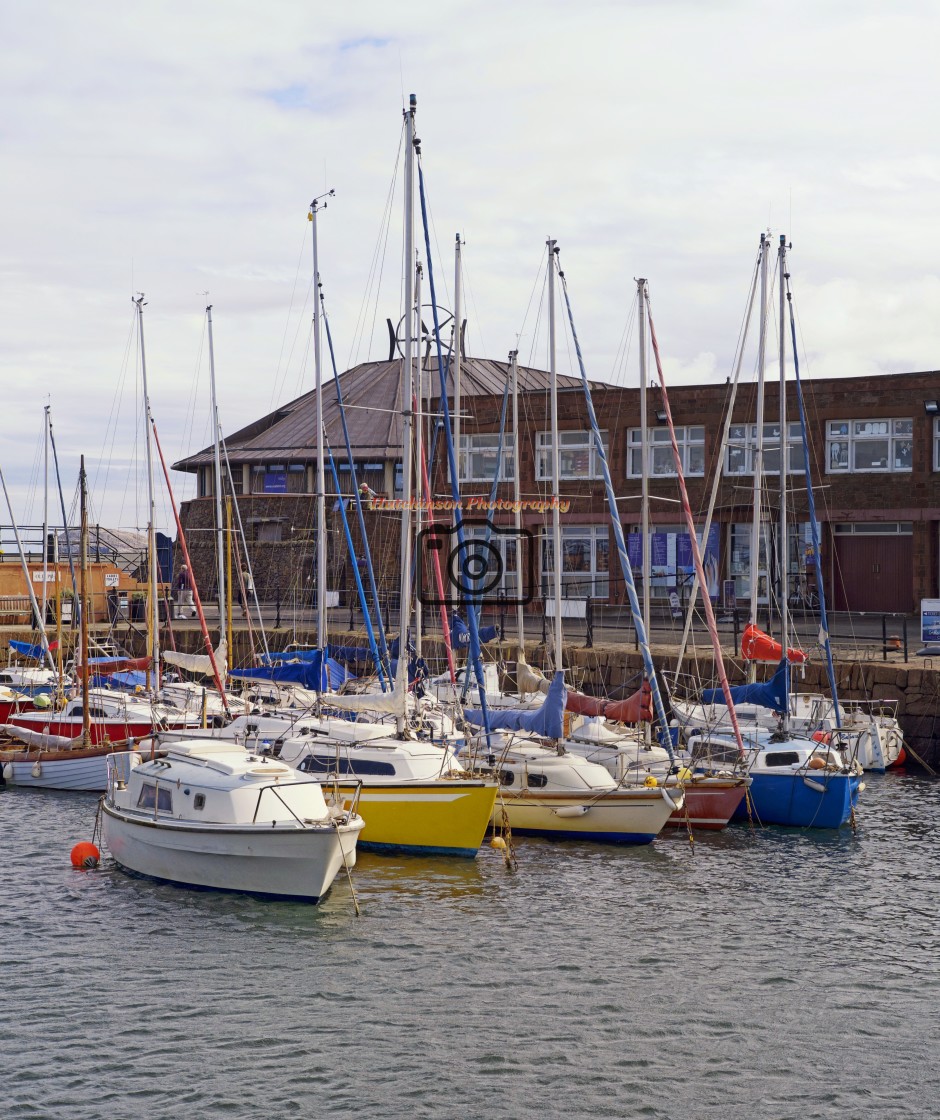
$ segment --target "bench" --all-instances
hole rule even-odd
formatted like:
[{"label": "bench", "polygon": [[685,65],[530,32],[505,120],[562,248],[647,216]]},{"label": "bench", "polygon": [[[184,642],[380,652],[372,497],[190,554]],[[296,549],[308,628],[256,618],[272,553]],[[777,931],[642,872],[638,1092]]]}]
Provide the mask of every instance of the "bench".
[{"label": "bench", "polygon": [[32,620],[32,604],[28,595],[0,595],[0,620],[9,620],[11,624],[18,624],[29,625]]}]

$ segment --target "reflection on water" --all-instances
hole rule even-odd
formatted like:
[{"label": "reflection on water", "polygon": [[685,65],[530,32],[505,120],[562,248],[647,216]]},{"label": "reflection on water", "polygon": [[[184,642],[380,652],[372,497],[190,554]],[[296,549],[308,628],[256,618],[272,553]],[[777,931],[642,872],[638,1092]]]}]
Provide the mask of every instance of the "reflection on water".
[{"label": "reflection on water", "polygon": [[931,1050],[940,979],[936,947],[939,782],[894,774],[869,778],[855,834],[739,827],[689,840],[678,830],[641,849],[517,838],[518,872],[507,871],[501,853],[484,846],[477,860],[360,854],[353,878],[363,915],[357,920],[344,877],[319,908],[172,888],[122,875],[107,862],[97,872],[75,872],[68,859],[72,844],[90,837],[97,803],[94,796],[11,790],[0,795],[4,842],[4,886],[0,925],[5,964],[0,1039],[4,1061],[4,1118],[242,1117],[341,1114],[430,1117],[692,1117],[698,1120],[931,1116],[940,1084]]}]

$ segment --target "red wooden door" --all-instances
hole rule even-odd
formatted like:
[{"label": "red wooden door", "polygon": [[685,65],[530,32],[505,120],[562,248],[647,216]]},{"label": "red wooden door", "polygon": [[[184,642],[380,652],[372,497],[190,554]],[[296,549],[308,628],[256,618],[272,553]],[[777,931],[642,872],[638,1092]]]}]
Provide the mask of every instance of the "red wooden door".
[{"label": "red wooden door", "polygon": [[876,536],[860,535],[845,535],[835,537],[835,605],[837,610],[868,611],[879,613],[900,612],[908,613],[913,610],[913,536],[895,535]]}]

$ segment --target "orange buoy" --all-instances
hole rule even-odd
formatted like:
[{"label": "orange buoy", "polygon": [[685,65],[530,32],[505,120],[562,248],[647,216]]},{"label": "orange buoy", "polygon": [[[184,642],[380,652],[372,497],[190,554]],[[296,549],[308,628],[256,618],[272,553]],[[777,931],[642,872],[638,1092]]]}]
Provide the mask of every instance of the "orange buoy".
[{"label": "orange buoy", "polygon": [[825,744],[829,744],[831,740],[831,735],[828,731],[818,730],[813,733],[811,737],[814,741]]},{"label": "orange buoy", "polygon": [[99,850],[93,843],[87,842],[80,842],[73,847],[71,854],[71,862],[73,867],[77,869],[91,869],[98,866],[100,859],[100,854]]}]

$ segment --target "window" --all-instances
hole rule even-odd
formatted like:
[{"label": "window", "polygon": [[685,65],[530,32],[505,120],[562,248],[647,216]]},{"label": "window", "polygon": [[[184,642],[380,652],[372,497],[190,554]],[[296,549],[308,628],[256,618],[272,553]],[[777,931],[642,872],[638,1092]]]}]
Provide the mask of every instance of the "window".
[{"label": "window", "polygon": [[[609,532],[606,526],[562,527],[562,594],[564,598],[607,598],[609,593]],[[543,595],[552,596],[553,542],[550,531],[545,530],[542,539],[542,573]]]},{"label": "window", "polygon": [[[730,425],[724,472],[727,475],[754,475],[754,456],[757,440],[757,424],[747,425]],[[763,475],[780,474],[780,423],[764,423],[763,428]],[[803,449],[800,422],[788,423],[787,448],[787,473],[805,473],[805,458]]]},{"label": "window", "polygon": [[799,763],[800,757],[797,752],[776,752],[772,753],[768,752],[765,757],[765,764],[768,768],[773,767],[791,766]]},{"label": "window", "polygon": [[307,486],[307,467],[303,464],[290,464],[287,471],[286,484],[286,489],[288,493],[306,493],[308,489]]},{"label": "window", "polygon": [[344,757],[337,759],[335,755],[327,756],[309,756],[300,764],[299,769],[305,772],[324,773],[334,773],[359,776],[371,775],[376,776],[395,776],[394,764],[364,759],[348,759]]},{"label": "window", "polygon": [[912,470],[913,431],[913,419],[870,419],[864,420],[831,421],[827,422],[827,473],[837,473],[908,472]]},{"label": "window", "polygon": [[527,786],[530,788],[545,788],[548,784],[548,779],[546,775],[539,773],[527,773]]},{"label": "window", "polygon": [[[514,531],[491,532],[488,544],[484,544],[487,530],[481,526],[465,526],[466,559],[463,568],[469,578],[479,571],[478,589],[490,599],[501,591],[514,597],[518,591],[517,573],[519,548],[525,549],[524,539],[516,536]],[[449,566],[448,575],[460,582],[461,570],[459,560]],[[498,554],[502,566],[498,581],[493,580],[498,562],[494,554]],[[480,556],[479,563],[475,564],[470,558]],[[457,541],[455,537],[450,543],[450,547],[456,547]],[[479,549],[472,547],[475,541],[479,541]]]},{"label": "window", "polygon": [[940,471],[940,418],[934,419],[933,432],[933,467],[934,471]]},{"label": "window", "polygon": [[205,794],[199,793],[194,796],[194,801],[193,806],[195,810],[202,810],[205,806]]},{"label": "window", "polygon": [[172,812],[172,792],[170,788],[162,786],[158,788],[157,784],[145,782],[142,786],[137,803],[137,808],[152,809],[156,808],[159,812]]},{"label": "window", "polygon": [[[705,466],[704,427],[700,426],[676,427],[676,437],[684,476],[704,476]],[[669,430],[661,428],[647,428],[647,468],[649,477],[676,477],[676,471]],[[636,478],[642,477],[642,454],[643,430],[638,428],[628,430],[627,477]]]},{"label": "window", "polygon": [[499,452],[500,438],[499,433],[478,433],[469,435],[461,435],[458,462],[458,471],[461,482],[492,482],[497,472],[497,459],[499,459],[499,481],[512,481],[514,473],[513,436],[505,433],[502,440],[502,453]]},{"label": "window", "polygon": [[276,543],[282,541],[282,524],[280,520],[267,519],[269,520],[258,520],[251,522],[252,534],[252,539],[256,542]]},{"label": "window", "polygon": [[[592,432],[576,431],[564,431],[558,433],[559,441],[559,466],[560,480],[592,479],[601,477],[601,468]],[[539,480],[551,480],[553,476],[552,465],[552,440],[550,432],[539,432],[537,436],[536,458],[537,476]],[[606,431],[601,433],[606,454],[608,450],[608,439]]]}]

